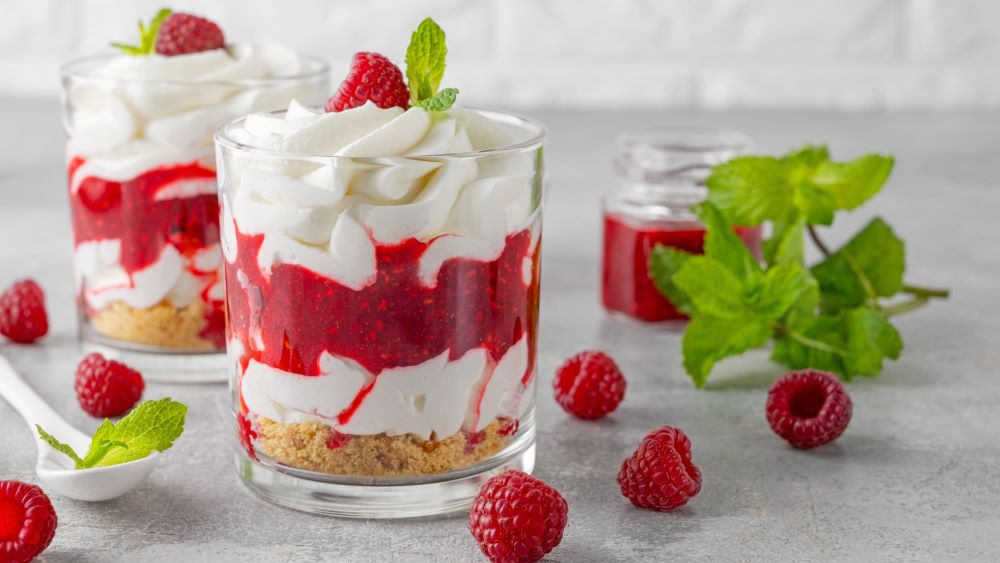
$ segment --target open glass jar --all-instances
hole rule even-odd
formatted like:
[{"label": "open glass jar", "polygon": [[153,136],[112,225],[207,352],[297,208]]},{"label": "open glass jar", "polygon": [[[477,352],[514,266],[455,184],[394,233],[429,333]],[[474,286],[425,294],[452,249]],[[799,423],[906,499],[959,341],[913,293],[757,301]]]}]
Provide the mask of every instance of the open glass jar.
[{"label": "open glass jar", "polygon": [[[706,197],[705,181],[712,166],[745,152],[748,145],[748,138],[739,132],[704,128],[679,128],[628,133],[620,136],[615,165],[620,184],[603,200],[604,230],[602,280],[602,299],[604,307],[612,314],[648,323],[686,319],[655,286],[648,273],[649,254],[658,243],[693,253],[702,253],[705,230],[690,208]],[[759,226],[751,228],[736,227],[736,232],[755,256],[760,256],[761,231]]]},{"label": "open glass jar", "polygon": [[95,349],[141,369],[147,379],[165,381],[224,381],[225,315],[213,133],[222,125],[249,112],[278,109],[295,99],[320,102],[328,90],[328,68],[322,60],[295,55],[280,47],[237,44],[225,49],[175,57],[94,56],[70,62],[62,68],[63,115],[67,142],[68,188],[74,240],[74,269],[81,341],[86,349]]},{"label": "open glass jar", "polygon": [[[267,499],[302,510],[340,516],[394,518],[446,513],[466,508],[486,478],[505,467],[531,471],[534,458],[535,365],[538,315],[543,129],[536,122],[507,113],[453,108],[448,113],[368,106],[324,115],[303,108],[235,121],[217,134],[229,339],[230,377],[240,473],[247,486]],[[349,145],[341,146],[326,131],[348,134],[340,121],[355,124]],[[251,140],[277,140],[269,150]]]}]

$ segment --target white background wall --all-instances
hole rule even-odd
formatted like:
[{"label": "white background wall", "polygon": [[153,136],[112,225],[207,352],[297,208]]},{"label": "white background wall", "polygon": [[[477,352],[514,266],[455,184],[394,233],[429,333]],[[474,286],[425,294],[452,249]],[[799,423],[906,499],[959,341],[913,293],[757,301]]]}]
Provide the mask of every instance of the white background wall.
[{"label": "white background wall", "polygon": [[109,41],[134,39],[136,19],[147,19],[163,4],[211,17],[220,23],[229,39],[272,39],[330,59],[338,82],[353,51],[376,50],[401,63],[410,32],[425,15],[432,15],[448,32],[450,65],[444,82],[461,88],[463,101],[511,106],[646,107],[812,107],[845,109],[1000,108],[1000,0],[201,0],[3,0],[0,27],[0,95],[55,96],[59,63],[74,56],[104,51]]}]

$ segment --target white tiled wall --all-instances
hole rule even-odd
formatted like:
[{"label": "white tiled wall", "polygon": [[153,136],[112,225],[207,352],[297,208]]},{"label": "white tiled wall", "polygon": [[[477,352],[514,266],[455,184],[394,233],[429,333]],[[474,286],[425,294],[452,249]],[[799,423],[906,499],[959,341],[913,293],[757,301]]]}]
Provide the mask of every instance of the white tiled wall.
[{"label": "white tiled wall", "polygon": [[[882,108],[1000,108],[1000,0],[173,0],[173,8],[203,14],[221,23],[229,39],[272,39],[331,60],[336,80],[345,72],[348,58],[356,50],[377,50],[401,62],[411,29],[426,15],[432,15],[448,32],[450,55],[446,84],[461,87],[463,101],[511,106],[646,107],[813,107],[847,109]],[[109,40],[131,40],[137,18],[147,18],[167,0],[5,0],[0,23],[0,94],[55,96],[58,64],[69,57],[104,50]]]}]

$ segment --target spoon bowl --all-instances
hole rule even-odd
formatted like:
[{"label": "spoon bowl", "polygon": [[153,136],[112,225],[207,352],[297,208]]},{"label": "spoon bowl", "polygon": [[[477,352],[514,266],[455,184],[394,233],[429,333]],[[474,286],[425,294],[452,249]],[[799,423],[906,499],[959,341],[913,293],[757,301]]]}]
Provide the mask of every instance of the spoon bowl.
[{"label": "spoon bowl", "polygon": [[80,455],[85,454],[89,446],[90,438],[69,424],[29,387],[18,375],[6,359],[0,356],[0,396],[7,400],[29,425],[36,440],[38,455],[36,466],[36,473],[40,481],[50,489],[64,496],[81,501],[104,501],[123,495],[138,486],[155,468],[164,455],[158,452],[142,459],[116,465],[86,469],[77,469],[69,457],[53,448],[38,436],[36,425],[40,426],[57,439],[73,448]]}]

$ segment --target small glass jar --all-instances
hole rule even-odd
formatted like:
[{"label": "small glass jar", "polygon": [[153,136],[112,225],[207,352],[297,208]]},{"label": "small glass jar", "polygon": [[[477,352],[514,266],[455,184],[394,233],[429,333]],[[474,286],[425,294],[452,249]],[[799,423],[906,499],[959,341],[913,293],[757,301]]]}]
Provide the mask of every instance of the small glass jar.
[{"label": "small glass jar", "polygon": [[[249,119],[235,121],[216,134],[222,209],[222,237],[228,318],[228,351],[238,466],[245,485],[266,499],[301,510],[344,517],[397,518],[444,514],[466,509],[489,476],[508,467],[530,472],[534,463],[534,425],[544,129],[534,121],[503,112],[463,109],[464,125],[457,124],[453,112],[433,115],[433,127],[420,138],[444,147],[444,153],[424,154],[409,133],[385,125],[378,147],[365,156],[327,156],[255,147],[247,135]],[[508,132],[510,139],[476,150],[462,127],[472,126],[480,137]],[[389,143],[386,130],[400,136]]]},{"label": "small glass jar", "polygon": [[[250,112],[283,108],[293,99],[318,104],[328,92],[328,66],[320,59],[302,56],[290,75],[265,78],[239,78],[251,63],[261,65],[254,47],[242,43],[232,47],[231,79],[186,79],[180,71],[172,71],[176,79],[151,78],[137,70],[145,61],[120,55],[100,55],[75,60],[62,67],[62,91],[71,220],[74,242],[74,271],[81,342],[86,350],[95,350],[133,365],[152,381],[225,381],[225,315],[213,133],[227,122]],[[157,77],[190,60],[150,56],[146,70]],[[108,69],[132,68],[124,77]]]},{"label": "small glass jar", "polygon": [[[604,228],[602,290],[603,306],[613,314],[648,323],[682,320],[686,318],[656,287],[648,273],[649,254],[656,245],[660,244],[699,254],[703,252],[705,229],[690,209],[707,196],[705,181],[712,166],[745,152],[749,139],[739,132],[706,128],[679,128],[626,133],[619,138],[615,167],[619,182],[618,188],[603,199]],[[760,257],[761,229],[757,227],[736,227],[736,232],[755,256]]]}]

